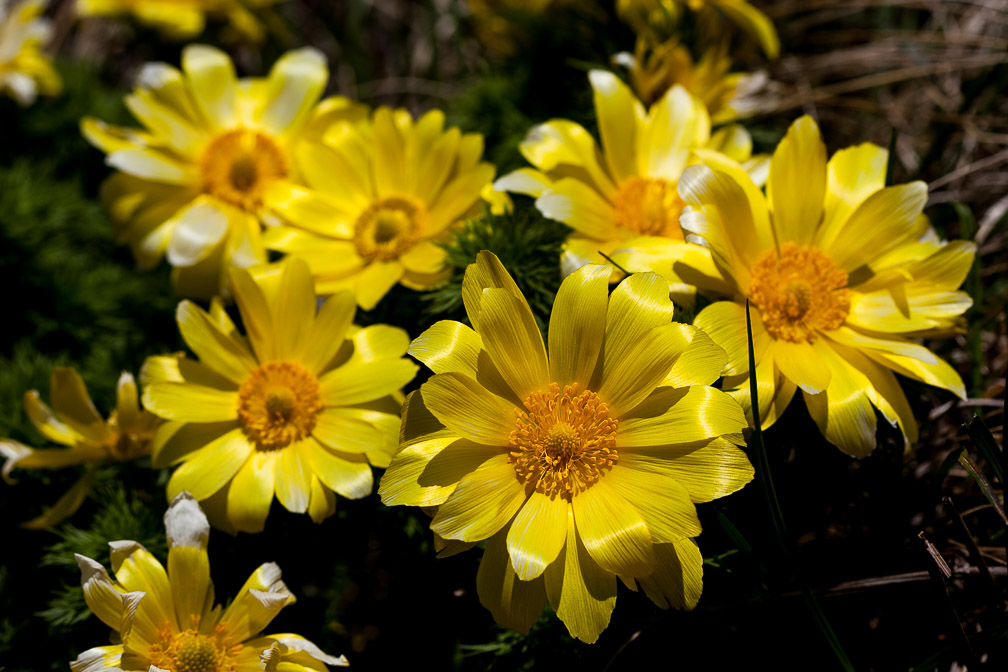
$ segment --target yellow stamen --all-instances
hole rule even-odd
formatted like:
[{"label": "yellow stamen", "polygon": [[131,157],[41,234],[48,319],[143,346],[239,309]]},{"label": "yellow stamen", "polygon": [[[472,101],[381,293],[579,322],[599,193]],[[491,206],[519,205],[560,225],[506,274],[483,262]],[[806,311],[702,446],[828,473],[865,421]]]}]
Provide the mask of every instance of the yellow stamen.
[{"label": "yellow stamen", "polygon": [[316,419],[323,406],[319,396],[318,381],[314,375],[298,363],[285,361],[264,364],[253,372],[239,387],[239,420],[246,435],[260,450],[276,450],[307,437],[315,425]]},{"label": "yellow stamen", "polygon": [[172,672],[236,672],[237,666],[236,657],[243,647],[230,637],[225,626],[219,624],[212,634],[201,634],[196,628],[199,619],[194,619],[194,628],[175,633],[169,626],[162,627],[158,632],[159,640],[151,646],[149,652],[151,665]]},{"label": "yellow stamen", "polygon": [[652,236],[662,236],[682,239],[683,235],[679,226],[679,215],[685,204],[679,197],[674,183],[661,179],[633,177],[621,185],[615,197],[615,223],[620,227],[635,233]]},{"label": "yellow stamen", "polygon": [[795,342],[813,342],[816,337],[816,331],[836,329],[842,325],[850,309],[850,292],[846,287],[848,280],[847,272],[836,267],[832,260],[820,250],[807,246],[800,247],[793,243],[785,243],[779,250],[768,251],[752,269],[750,299],[760,310],[760,316],[766,329],[774,338]]},{"label": "yellow stamen", "polygon": [[551,497],[561,496],[569,501],[573,496],[595,484],[617,461],[615,442],[618,420],[609,417],[608,408],[594,392],[587,390],[579,392],[577,384],[567,385],[562,391],[557,383],[552,383],[547,391],[532,393],[524,403],[526,411],[516,410],[516,428],[511,434],[509,456],[520,479],[536,490]]},{"label": "yellow stamen", "polygon": [[411,198],[394,196],[376,200],[359,216],[355,225],[354,240],[358,254],[365,259],[386,261],[397,258],[411,248],[425,227],[426,221],[426,210],[423,204]]},{"label": "yellow stamen", "polygon": [[259,132],[246,129],[239,129],[224,133],[211,141],[204,152],[201,163],[204,191],[245,210],[253,210],[261,205],[262,193],[269,181],[285,177],[288,171],[284,155],[273,139]]}]

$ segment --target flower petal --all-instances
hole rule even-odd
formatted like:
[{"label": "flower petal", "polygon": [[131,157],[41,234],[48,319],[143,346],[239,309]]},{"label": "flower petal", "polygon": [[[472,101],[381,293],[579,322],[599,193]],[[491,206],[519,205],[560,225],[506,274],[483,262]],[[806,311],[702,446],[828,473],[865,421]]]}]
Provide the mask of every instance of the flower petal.
[{"label": "flower petal", "polygon": [[446,539],[455,539],[463,541],[478,541],[490,538],[508,523],[526,499],[526,495],[507,454],[500,454],[491,458],[460,480],[455,490],[440,507],[431,524],[431,530]]},{"label": "flower petal", "polygon": [[646,576],[653,571],[655,559],[652,550],[652,538],[645,520],[632,504],[628,502],[607,477],[603,476],[600,480],[573,497],[572,506],[579,535],[592,558],[605,570],[614,574],[634,576]]},{"label": "flower petal", "polygon": [[276,451],[255,451],[237,472],[231,482],[227,497],[227,517],[236,530],[253,533],[262,531],[274,497],[277,455]]},{"label": "flower petal", "polygon": [[442,423],[456,434],[482,444],[500,446],[509,446],[510,436],[515,426],[515,406],[490,392],[476,381],[461,374],[446,373],[436,375],[421,386],[420,390],[425,406]]},{"label": "flower petal", "polygon": [[919,181],[882,189],[869,196],[851,215],[846,224],[838,233],[827,251],[832,261],[839,267],[850,272],[877,259],[907,241],[915,231],[917,220],[927,202],[928,192],[926,184]]},{"label": "flower petal", "polygon": [[181,62],[191,97],[197,104],[205,119],[212,128],[219,129],[226,128],[235,117],[237,81],[233,64],[227,54],[215,48],[204,45],[187,45],[182,52]]},{"label": "flower petal", "polygon": [[167,382],[150,384],[144,388],[143,402],[146,409],[164,419],[202,423],[233,420],[237,419],[238,399],[238,391],[226,391],[190,383],[177,383]]},{"label": "flower petal", "polygon": [[329,75],[325,54],[310,46],[288,52],[275,62],[265,83],[263,99],[267,102],[258,119],[263,127],[275,134],[281,135],[295,130],[306,121],[328,82]]},{"label": "flower petal", "polygon": [[204,194],[174,214],[164,225],[172,227],[172,234],[165,253],[169,262],[173,266],[193,266],[209,257],[228,232],[230,227],[229,219],[214,199]]},{"label": "flower petal", "polygon": [[313,439],[307,439],[299,445],[307,458],[310,469],[322,482],[328,488],[349,499],[358,499],[369,495],[373,489],[373,476],[371,468],[364,458],[345,453],[339,453],[326,448]]},{"label": "flower petal", "polygon": [[519,399],[526,399],[531,393],[547,387],[550,382],[546,350],[536,322],[526,303],[517,299],[505,289],[485,289],[481,302],[480,325],[479,333],[495,367]]},{"label": "flower petal", "polygon": [[850,216],[866,198],[885,187],[885,178],[889,157],[888,150],[871,143],[864,143],[839,150],[830,159],[827,165],[827,189],[825,198],[823,222],[816,235],[815,244],[821,249],[829,249],[838,234],[843,228]]},{"label": "flower petal", "polygon": [[251,455],[254,450],[240,429],[235,429],[188,456],[183,464],[173,473],[168,485],[168,496],[173,498],[184,490],[188,491],[198,500],[207,499],[229,482]]},{"label": "flower petal", "polygon": [[724,392],[707,386],[698,385],[687,388],[661,388],[620,420],[616,438],[617,449],[696,442],[724,435],[738,434],[748,425],[742,410],[737,402]]},{"label": "flower petal", "polygon": [[180,332],[186,343],[204,364],[235,383],[241,384],[257,366],[255,359],[244,344],[224,333],[207,313],[190,301],[184,300],[177,305],[176,316]]},{"label": "flower petal", "polygon": [[593,239],[603,240],[616,236],[615,219],[613,208],[600,194],[587,184],[574,178],[562,178],[543,191],[535,202],[537,209],[546,217],[565,224],[580,233]]},{"label": "flower petal", "polygon": [[294,444],[281,451],[276,462],[275,475],[275,489],[277,498],[286,509],[294,513],[303,513],[307,511],[310,494],[311,480],[310,466],[304,452],[300,448],[300,444]]},{"label": "flower petal", "polygon": [[767,191],[770,207],[773,212],[778,245],[788,242],[805,245],[812,241],[822,216],[827,181],[826,150],[818,126],[810,116],[804,116],[792,123],[786,135],[778,145],[772,157]]},{"label": "flower petal", "polygon": [[54,367],[51,373],[50,401],[59,419],[68,425],[76,432],[90,441],[99,444],[103,443],[109,436],[109,431],[104,420],[98,413],[87,391],[84,381],[76,371],[67,367]]},{"label": "flower petal", "polygon": [[[645,521],[650,537],[654,544],[667,543],[686,537],[694,537],[701,533],[701,525],[687,489],[679,482],[669,468],[660,472],[634,469],[618,463],[602,479],[624,500],[629,503]],[[640,576],[645,574],[623,571],[617,573],[624,575]]]},{"label": "flower petal", "polygon": [[507,533],[507,547],[513,569],[521,581],[528,581],[538,578],[550,563],[554,561],[565,544],[567,522],[570,504],[566,499],[556,496],[551,497],[534,490],[528,499],[518,512]]},{"label": "flower petal", "polygon": [[475,331],[459,322],[443,320],[436,323],[411,342],[407,353],[422,362],[436,374],[455,372],[475,379],[477,375],[477,359],[482,346],[482,340]]},{"label": "flower petal", "polygon": [[605,316],[608,303],[608,287],[610,272],[609,266],[589,265],[581,268],[563,281],[556,296],[551,315],[548,334],[550,379],[561,387],[571,383],[578,383],[582,390],[587,388],[594,372],[606,329]]},{"label": "flower petal", "polygon": [[871,453],[876,444],[876,413],[865,392],[872,387],[866,376],[851,366],[828,345],[819,350],[824,363],[832,372],[828,387],[820,394],[804,394],[805,402],[811,416],[827,440],[851,456],[864,457]]},{"label": "flower petal", "polygon": [[488,541],[477,575],[477,591],[481,604],[490,611],[496,622],[502,626],[513,629],[523,634],[527,634],[530,628],[538,619],[546,602],[545,585],[542,579],[527,581],[519,580],[508,557],[508,551],[505,538],[507,533],[503,529]]},{"label": "flower petal", "polygon": [[101,564],[80,554],[73,554],[81,571],[81,583],[86,603],[91,610],[100,620],[111,628],[117,629],[121,623],[122,613],[122,588],[113,583],[106,570]]},{"label": "flower petal", "polygon": [[375,400],[397,392],[414,378],[419,367],[405,358],[383,359],[359,362],[351,362],[325,373],[319,378],[320,396],[325,406],[346,406]]},{"label": "flower petal", "polygon": [[570,512],[568,516],[566,543],[557,560],[548,567],[544,574],[547,596],[550,604],[567,628],[571,636],[588,643],[594,643],[609,624],[610,617],[616,601],[616,577],[599,566],[587,550],[580,537],[574,514]]},{"label": "flower petal", "polygon": [[668,544],[655,544],[655,553],[657,560],[655,572],[647,577],[638,579],[644,591],[653,602],[661,608],[671,608],[690,610],[696,606],[702,592],[703,558],[695,542],[691,539],[681,539]]},{"label": "flower petal", "polygon": [[794,343],[782,340],[774,340],[770,349],[774,362],[783,375],[809,394],[815,394],[827,388],[831,377],[831,369],[823,362],[821,344],[804,342],[800,343]]}]

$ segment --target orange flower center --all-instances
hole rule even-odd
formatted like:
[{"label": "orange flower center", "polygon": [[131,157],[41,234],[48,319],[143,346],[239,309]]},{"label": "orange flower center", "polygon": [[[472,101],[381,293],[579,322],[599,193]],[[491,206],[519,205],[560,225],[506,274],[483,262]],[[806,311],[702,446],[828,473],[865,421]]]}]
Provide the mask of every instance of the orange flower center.
[{"label": "orange flower center", "polygon": [[261,205],[263,190],[270,181],[285,177],[288,172],[286,161],[281,150],[273,139],[254,130],[239,129],[224,133],[211,141],[204,152],[201,161],[204,191],[245,210],[253,210]]},{"label": "orange flower center", "polygon": [[317,378],[299,363],[284,361],[267,363],[255,370],[240,386],[238,416],[246,436],[261,450],[275,450],[283,448],[308,436],[315,425],[318,414],[322,409]]},{"label": "orange flower center", "polygon": [[772,250],[765,254],[752,270],[750,298],[759,309],[761,318],[767,330],[774,338],[795,342],[810,342],[815,340],[817,330],[832,330],[840,327],[849,312],[851,292],[846,288],[848,280],[847,273],[838,267],[820,250],[807,246],[800,247],[793,243],[785,243],[778,251]]},{"label": "orange flower center", "polygon": [[683,235],[679,226],[679,215],[685,204],[679,197],[674,183],[661,179],[634,177],[626,181],[619,189],[615,198],[615,222],[619,227],[642,235],[655,236],[663,236],[682,239]]},{"label": "orange flower center", "polygon": [[106,445],[106,451],[112,459],[123,461],[132,460],[150,453],[153,437],[153,432],[146,431],[138,432],[129,432],[121,431],[116,433]]},{"label": "orange flower center", "polygon": [[411,248],[425,227],[426,209],[423,204],[409,197],[394,196],[379,199],[372,203],[358,218],[355,224],[354,241],[358,254],[368,261],[374,260],[387,261],[397,258]]},{"label": "orange flower center", "polygon": [[553,382],[548,390],[532,393],[524,403],[525,411],[516,410],[516,425],[510,436],[509,456],[520,479],[528,486],[551,497],[561,496],[569,501],[576,494],[588,488],[602,477],[616,462],[615,440],[618,421],[610,417],[608,408],[593,391],[579,392],[577,384],[566,385],[562,390]]},{"label": "orange flower center", "polygon": [[[236,672],[237,666],[236,657],[243,647],[240,643],[236,643],[228,634],[225,626],[219,624],[212,635],[200,634],[196,629],[188,629],[174,634],[167,626],[159,629],[159,641],[150,647],[150,664],[170,672]],[[193,618],[194,624],[198,624],[198,618]]]}]

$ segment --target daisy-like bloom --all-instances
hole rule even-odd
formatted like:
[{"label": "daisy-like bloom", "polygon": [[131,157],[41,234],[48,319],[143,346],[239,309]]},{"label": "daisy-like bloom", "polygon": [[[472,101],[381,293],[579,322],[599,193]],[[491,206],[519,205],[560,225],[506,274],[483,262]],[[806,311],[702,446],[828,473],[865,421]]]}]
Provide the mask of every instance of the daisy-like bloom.
[{"label": "daisy-like bloom", "polygon": [[720,26],[722,17],[727,18],[758,42],[766,55],[770,58],[775,58],[779,55],[780,43],[772,21],[761,11],[745,0],[616,0],[617,10],[621,17],[632,25],[638,33],[649,34],[656,25],[663,28],[678,22],[683,9],[688,9],[697,14],[699,21],[708,23],[708,29],[712,30],[716,26]]},{"label": "daisy-like bloom", "polygon": [[182,41],[194,38],[203,32],[207,17],[224,20],[240,35],[252,41],[260,41],[263,36],[263,28],[253,12],[280,0],[77,0],[77,12],[81,17],[95,16],[114,17],[130,15],[140,24],[155,29],[165,38]]},{"label": "daisy-like bloom", "polygon": [[739,170],[689,167],[678,186],[687,206],[682,218],[683,228],[705,240],[722,277],[706,280],[698,273],[696,284],[733,297],[706,307],[694,321],[729,352],[723,387],[748,408],[750,403],[745,301],[750,300],[760,415],[764,426],[774,423],[800,387],[811,415],[827,439],[849,455],[866,456],[876,445],[876,410],[902,430],[907,449],[917,439],[917,427],[910,408],[893,372],[950,390],[963,398],[964,386],[955,370],[911,338],[950,332],[972,300],[958,289],[974,260],[975,244],[964,241],[938,243],[921,212],[927,200],[927,186],[921,182],[884,187],[888,152],[868,143],[838,151],[828,162],[817,124],[804,116],[793,124],[772,157],[766,196]]},{"label": "daisy-like bloom", "polygon": [[476,580],[480,600],[501,624],[527,633],[548,601],[573,636],[592,643],[606,627],[615,604],[617,576],[633,591],[640,586],[659,607],[694,607],[702,591],[702,557],[693,538],[701,532],[694,505],[735,492],[751,479],[754,471],[738,447],[746,420],[740,406],[727,395],[707,385],[717,379],[726,354],[697,328],[672,322],[673,309],[664,279],[654,274],[632,274],[608,295],[610,267],[587,264],[563,280],[553,307],[546,347],[523,295],[495,256],[483,250],[465,272],[462,295],[472,327],[442,320],[412,342],[409,352],[436,373],[406,400],[399,449],[378,487],[384,503],[438,507],[431,525],[444,556],[489,539]]},{"label": "daisy-like bloom", "polygon": [[40,50],[50,39],[52,30],[51,23],[41,16],[46,6],[46,0],[24,0],[18,3],[11,0],[0,0],[0,93],[7,93],[24,107],[33,104],[39,94],[54,96],[62,91],[62,82],[47,56]]},{"label": "daisy-like bloom", "polygon": [[[741,160],[758,177],[765,160],[751,157],[751,137],[739,126],[728,127],[711,136],[710,120],[703,103],[680,86],[672,87],[658,102],[647,110],[624,83],[611,72],[596,70],[589,73],[602,143],[602,152],[582,125],[558,118],[532,128],[519,149],[533,167],[512,172],[496,181],[495,189],[537,196],[536,205],[542,214],[574,229],[566,242],[563,262],[566,272],[585,263],[605,263],[603,253],[630,271],[653,270],[667,277],[672,291],[684,302],[693,290],[672,272],[670,259],[690,258],[692,266],[708,266],[714,274],[708,250],[685,242],[678,220],[683,204],[675,188],[685,166],[702,160],[728,165]],[[667,269],[651,266],[651,248],[658,244]],[[637,254],[616,254],[630,249]]]},{"label": "daisy-like bloom", "polygon": [[455,127],[444,129],[444,113],[433,109],[415,121],[406,110],[378,108],[365,125],[346,122],[331,125],[320,143],[305,143],[298,149],[297,162],[308,189],[285,183],[275,184],[266,192],[274,211],[291,226],[271,228],[264,237],[269,248],[301,257],[310,265],[319,293],[325,295],[344,289],[352,289],[361,308],[371,309],[397,282],[412,289],[426,289],[446,279],[445,252],[435,244],[460,217],[478,210],[482,190],[493,181],[495,169],[490,163],[482,162],[483,138],[480,134],[463,134]]},{"label": "daisy-like bloom", "polygon": [[264,635],[260,633],[284,607],[296,601],[283,582],[278,565],[266,562],[253,572],[226,609],[216,604],[207,551],[209,525],[206,516],[189,493],[179,493],[163,517],[169,546],[167,570],[142,544],[127,540],[110,542],[110,553],[115,582],[99,562],[77,554],[85,600],[92,612],[115,632],[120,643],[88,649],[69,665],[74,672],[242,672],[286,670],[292,672],[326,671],[326,665],[347,666],[346,657],[329,655],[300,635],[288,633]]},{"label": "daisy-like bloom", "polygon": [[648,105],[657,101],[672,87],[678,84],[703,102],[714,124],[729,122],[750,109],[747,98],[761,87],[766,77],[760,74],[730,72],[732,65],[725,44],[705,50],[699,61],[695,62],[688,49],[674,39],[655,45],[648,39],[642,37],[637,39],[634,54],[623,52],[614,56],[614,62],[627,68],[633,88],[639,98]]},{"label": "daisy-like bloom", "polygon": [[215,48],[193,44],[182,51],[182,72],[164,63],[147,64],[140,73],[136,90],[124,100],[133,114],[146,127],[142,130],[109,126],[89,117],[82,121],[83,136],[108,155],[105,161],[119,171],[106,181],[101,194],[122,242],[129,243],[141,269],[155,266],[165,254],[173,268],[173,280],[180,295],[202,299],[227,293],[228,266],[247,267],[267,260],[261,239],[261,225],[270,220],[268,186],[298,179],[293,163],[293,149],[302,139],[314,137],[333,120],[362,117],[366,112],[359,106],[339,97],[317,103],[329,77],[324,55],[311,47],[289,52],[276,62],[267,78],[237,80],[231,58]]},{"label": "daisy-like bloom", "polygon": [[26,523],[24,527],[41,528],[53,526],[76,512],[95,483],[98,467],[104,462],[133,460],[149,454],[158,419],[140,407],[137,387],[131,373],[123,372],[118,380],[116,408],[106,420],[99,415],[79,374],[71,368],[55,367],[51,374],[50,397],[52,408],[43,403],[37,390],[30,390],[24,394],[24,408],[29,420],[44,437],[67,448],[34,449],[9,439],[0,439],[0,455],[6,458],[2,473],[6,480],[14,468],[44,468],[51,469],[87,464],[87,468],[81,478],[44,514]]},{"label": "daisy-like bloom", "polygon": [[145,406],[166,421],[155,435],[152,458],[155,467],[181,462],[168,483],[169,498],[186,489],[205,504],[215,525],[228,530],[261,531],[274,495],[289,512],[308,512],[316,523],[335,513],[335,492],[347,498],[363,498],[373,490],[371,465],[387,466],[397,444],[402,387],[414,377],[418,367],[403,357],[410,340],[403,330],[380,324],[361,329],[352,325],[355,312],[354,298],[348,291],[335,294],[316,312],[316,296],[307,266],[297,259],[249,270],[232,269],[235,297],[248,336],[239,334],[218,300],[209,314],[187,300],[180,303],[176,316],[183,339],[201,361],[175,356],[149,358],[142,373]]}]

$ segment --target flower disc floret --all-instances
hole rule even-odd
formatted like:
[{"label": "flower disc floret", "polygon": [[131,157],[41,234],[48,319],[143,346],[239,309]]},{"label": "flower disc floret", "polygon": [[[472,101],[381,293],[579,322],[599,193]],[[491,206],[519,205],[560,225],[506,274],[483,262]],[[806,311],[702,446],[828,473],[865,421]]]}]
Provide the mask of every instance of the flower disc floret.
[{"label": "flower disc floret", "polygon": [[151,649],[151,665],[173,672],[234,672],[237,668],[235,657],[242,648],[242,644],[233,642],[225,626],[219,624],[212,635],[201,634],[196,630],[190,629],[173,633],[171,627],[164,627],[159,632],[159,640]]},{"label": "flower disc floret", "polygon": [[520,480],[537,491],[553,498],[559,496],[569,500],[595,483],[614,465],[618,458],[615,443],[618,420],[609,417],[609,409],[596,393],[589,390],[580,391],[576,382],[561,389],[557,383],[552,383],[547,391],[533,392],[524,403],[525,411],[516,408],[516,428],[511,432],[509,457]]},{"label": "flower disc floret", "polygon": [[246,435],[258,450],[268,451],[283,448],[308,436],[315,426],[318,413],[323,409],[317,378],[297,362],[283,361],[266,363],[255,370],[239,387],[239,420]]},{"label": "flower disc floret", "polygon": [[274,140],[263,133],[247,129],[237,129],[225,133],[210,141],[203,155],[200,163],[205,191],[222,200],[250,212],[262,204],[262,193],[270,181],[287,177],[288,170],[283,153]]},{"label": "flower disc floret", "polygon": [[767,251],[753,269],[750,298],[760,309],[763,322],[767,330],[773,337],[793,342],[811,342],[815,340],[817,330],[834,330],[842,325],[850,310],[851,294],[847,288],[848,275],[823,252],[810,246],[799,246],[794,243],[786,243],[779,250]]},{"label": "flower disc floret", "polygon": [[678,217],[683,205],[677,194],[676,185],[668,180],[637,177],[632,177],[621,186],[615,197],[615,221],[616,225],[633,232],[649,236],[661,236],[682,237],[678,222]]},{"label": "flower disc floret", "polygon": [[422,203],[409,197],[393,196],[376,200],[359,215],[355,224],[354,235],[354,244],[359,255],[364,259],[370,261],[376,260],[385,261],[396,259],[412,247],[425,227],[426,210]]}]

